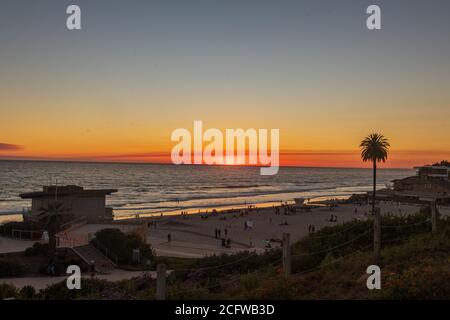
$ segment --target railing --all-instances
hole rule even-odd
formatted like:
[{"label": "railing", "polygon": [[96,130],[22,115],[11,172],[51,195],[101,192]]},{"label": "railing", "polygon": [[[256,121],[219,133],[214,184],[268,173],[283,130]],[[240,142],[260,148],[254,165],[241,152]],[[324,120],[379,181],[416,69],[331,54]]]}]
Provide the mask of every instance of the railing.
[{"label": "railing", "polygon": [[88,236],[86,236],[82,235],[78,237],[70,236],[69,237],[67,233],[64,233],[56,235],[56,239],[57,247],[67,247],[72,248],[78,246],[88,245],[89,241]]},{"label": "railing", "polygon": [[29,230],[13,229],[9,230],[3,227],[0,227],[0,234],[4,235],[4,236],[13,238],[21,240],[37,240],[41,239],[43,231],[44,230]]},{"label": "railing", "polygon": [[96,239],[91,243],[98,249],[98,250],[108,258],[112,260],[115,265],[118,266],[119,264],[119,262],[118,255],[113,252],[107,248]]}]

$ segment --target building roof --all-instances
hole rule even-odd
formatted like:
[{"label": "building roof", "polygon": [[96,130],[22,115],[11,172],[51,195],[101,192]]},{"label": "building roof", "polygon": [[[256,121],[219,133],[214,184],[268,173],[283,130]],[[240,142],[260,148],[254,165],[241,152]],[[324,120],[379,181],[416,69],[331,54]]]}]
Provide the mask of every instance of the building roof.
[{"label": "building roof", "polygon": [[102,196],[109,195],[119,190],[115,189],[85,189],[82,187],[74,185],[69,185],[65,186],[44,186],[42,191],[23,193],[19,195],[22,199],[26,199],[53,196],[77,195],[82,196]]},{"label": "building roof", "polygon": [[[379,195],[390,196],[394,196],[413,197],[421,199],[450,199],[450,195],[449,193],[421,191],[408,190],[404,191],[390,190],[382,189],[384,190],[378,190],[376,194]],[[368,194],[374,193],[372,192],[368,192]]]},{"label": "building roof", "polygon": [[413,168],[415,169],[419,169],[426,168],[435,169],[446,170],[450,170],[450,167],[444,166],[429,165],[426,165],[422,166],[417,166]]}]

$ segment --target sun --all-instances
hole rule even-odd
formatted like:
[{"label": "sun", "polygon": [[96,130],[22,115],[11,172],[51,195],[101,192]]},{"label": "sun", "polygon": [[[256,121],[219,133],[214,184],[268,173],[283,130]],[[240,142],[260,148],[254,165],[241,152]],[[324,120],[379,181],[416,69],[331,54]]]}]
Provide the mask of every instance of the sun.
[{"label": "sun", "polygon": [[234,157],[225,157],[225,160],[224,165],[229,166],[235,165]]}]

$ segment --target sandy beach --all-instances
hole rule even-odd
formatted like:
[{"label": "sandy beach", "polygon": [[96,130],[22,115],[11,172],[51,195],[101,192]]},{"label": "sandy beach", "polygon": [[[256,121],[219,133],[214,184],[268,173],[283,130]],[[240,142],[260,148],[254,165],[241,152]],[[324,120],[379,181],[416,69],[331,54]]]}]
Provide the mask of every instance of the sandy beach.
[{"label": "sandy beach", "polygon": [[[326,226],[333,226],[347,221],[367,219],[370,205],[363,205],[343,204],[331,209],[325,206],[313,208],[310,212],[300,211],[292,215],[284,215],[281,207],[280,214],[276,214],[276,208],[266,208],[243,210],[239,213],[196,214],[192,215],[167,217],[149,219],[156,222],[156,228],[154,225],[150,227],[148,240],[159,255],[178,256],[189,257],[232,252],[244,250],[255,250],[259,252],[264,251],[268,239],[281,239],[283,233],[290,233],[292,242],[297,241],[308,234],[308,225],[314,225],[317,230]],[[379,205],[382,215],[387,214],[404,215],[418,213],[421,205],[385,203]],[[220,239],[215,238],[215,228],[221,229],[221,237],[227,229],[227,238],[231,238],[231,248],[222,248]],[[441,214],[445,216],[450,214],[450,208],[440,208]],[[246,221],[251,221],[254,227],[245,229],[244,225]],[[337,222],[329,222],[331,214],[337,216]],[[169,232],[171,236],[171,242],[166,241]],[[278,245],[272,241],[272,246]]]},{"label": "sandy beach", "polygon": [[[266,250],[267,240],[280,240],[283,233],[290,233],[292,243],[309,234],[308,227],[313,224],[316,230],[328,226],[334,226],[347,221],[368,219],[371,205],[341,204],[334,208],[322,205],[315,206],[309,211],[299,210],[294,214],[284,214],[283,206],[218,211],[214,213],[210,211],[193,214],[147,218],[139,220],[149,223],[149,229],[147,242],[151,244],[157,255],[179,257],[193,258],[216,254],[231,253],[248,250],[259,252]],[[134,226],[124,221],[108,224],[88,224],[67,232],[67,237],[73,239],[86,239],[97,231],[106,228],[118,228],[125,232],[130,231]],[[391,214],[400,215],[417,214],[422,206],[414,204],[401,204],[389,202],[380,202],[381,215]],[[32,246],[33,242],[16,240],[5,238],[0,238],[0,253],[22,251],[26,248]],[[439,207],[442,217],[450,215],[450,207]],[[222,246],[221,238],[230,239],[231,243],[229,248]],[[337,216],[337,222],[329,222],[331,214]],[[214,229],[221,229],[221,234],[216,238]],[[276,242],[271,242],[272,248],[280,245]],[[253,226],[250,228],[244,228],[247,222]],[[170,243],[168,239],[169,233],[171,237]]]}]

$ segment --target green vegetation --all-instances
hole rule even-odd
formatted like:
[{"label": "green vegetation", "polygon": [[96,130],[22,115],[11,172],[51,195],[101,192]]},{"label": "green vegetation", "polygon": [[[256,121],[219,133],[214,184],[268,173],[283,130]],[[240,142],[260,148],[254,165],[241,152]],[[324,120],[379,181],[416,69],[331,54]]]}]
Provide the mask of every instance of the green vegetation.
[{"label": "green vegetation", "polygon": [[[0,278],[26,276],[31,276],[48,275],[49,257],[49,250],[47,244],[35,243],[32,247],[28,248],[23,252],[0,254]],[[86,270],[87,266],[81,259],[70,250],[62,248],[57,250],[50,260],[55,268],[55,275],[61,275],[65,274],[66,270],[69,265],[79,265],[82,270]]]},{"label": "green vegetation", "polygon": [[[314,234],[294,244],[292,248],[292,268],[293,272],[305,272],[320,266],[323,261],[341,257],[359,250],[365,250],[371,246],[373,242],[372,220],[365,221],[353,221],[332,227],[325,227]],[[428,220],[429,214],[428,209],[423,209],[420,214],[403,217],[391,215],[383,216],[382,221],[382,242],[384,247],[395,245],[401,243],[404,239],[414,235],[431,232],[431,224]]]},{"label": "green vegetation", "polygon": [[[370,226],[371,222],[352,222],[336,227],[325,228],[315,234],[293,245],[293,256],[303,254],[293,261],[293,274],[286,278],[276,264],[261,264],[259,268],[251,272],[234,272],[214,277],[209,273],[208,281],[176,281],[176,272],[171,276],[173,283],[169,288],[169,298],[180,299],[350,299],[446,299],[450,298],[450,228],[450,219],[442,220],[439,233],[431,234],[428,223],[424,223],[425,214],[412,217],[383,217],[383,223],[387,226],[399,226],[394,229],[390,228],[384,234],[384,242],[380,264],[382,271],[382,290],[369,291],[366,287],[366,268],[373,263],[372,240],[370,235],[357,238],[358,234],[364,234],[365,225]],[[324,248],[337,248],[329,252],[322,252]],[[347,239],[357,239],[349,244]],[[197,271],[193,271],[187,277],[192,276]]]},{"label": "green vegetation", "polygon": [[32,247],[26,249],[24,253],[26,255],[24,256],[32,257],[42,255],[47,255],[48,253],[48,244],[42,244],[38,242],[35,242]]},{"label": "green vegetation", "polygon": [[[450,299],[450,219],[440,219],[439,232],[432,234],[428,219],[429,213],[425,211],[417,215],[401,217],[395,216],[384,216],[382,222],[384,228],[382,234],[383,245],[379,264],[382,271],[382,290],[368,290],[366,286],[367,275],[366,270],[373,262],[371,221],[353,221],[338,226],[324,228],[294,244],[292,248],[292,275],[286,278],[281,269],[281,251],[271,250],[262,255],[246,252],[233,255],[224,255],[208,257],[200,259],[158,258],[156,262],[164,262],[173,271],[168,278],[168,299]],[[65,283],[56,284],[36,293],[29,289],[19,291],[7,286],[0,287],[0,297],[13,296],[24,299],[153,299],[155,295],[155,280],[144,277],[118,282],[109,282],[98,280],[83,280],[82,289],[70,291],[65,287]]]},{"label": "green vegetation", "polygon": [[8,284],[0,284],[0,300],[4,299],[13,298],[18,298],[18,293],[17,289],[13,286]]},{"label": "green vegetation", "polygon": [[11,277],[18,277],[23,275],[24,273],[24,268],[20,264],[13,262],[0,260],[0,278]]},{"label": "green vegetation", "polygon": [[441,162],[437,162],[432,165],[434,166],[441,166],[450,167],[450,162],[446,160],[442,160]]},{"label": "green vegetation", "polygon": [[91,242],[94,246],[98,247],[101,251],[105,248],[117,257],[119,265],[134,265],[138,264],[133,259],[132,255],[133,253],[133,249],[140,249],[142,263],[146,260],[153,261],[153,252],[150,245],[146,244],[140,237],[135,234],[125,234],[118,229],[112,228],[99,230],[95,235],[95,238]]}]

